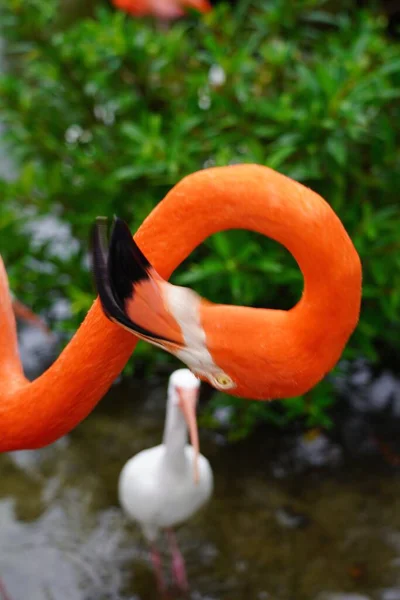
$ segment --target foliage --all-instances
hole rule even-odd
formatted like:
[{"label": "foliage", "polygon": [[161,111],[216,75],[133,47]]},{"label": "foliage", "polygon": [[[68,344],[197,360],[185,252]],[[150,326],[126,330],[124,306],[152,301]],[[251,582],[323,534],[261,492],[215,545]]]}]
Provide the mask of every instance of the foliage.
[{"label": "foliage", "polygon": [[[94,18],[81,19],[63,29],[56,0],[8,0],[0,20],[7,43],[8,73],[0,79],[0,107],[7,130],[8,152],[18,166],[18,177],[1,183],[0,244],[15,292],[37,309],[46,310],[58,296],[71,299],[72,316],[63,326],[73,331],[93,301],[93,290],[86,257],[89,230],[96,215],[120,215],[135,229],[170,187],[184,176],[205,166],[242,162],[264,163],[310,186],[324,196],[338,212],[361,255],[364,269],[364,290],[361,322],[346,351],[347,358],[362,354],[377,361],[377,349],[382,342],[395,352],[399,350],[400,274],[398,191],[399,187],[400,47],[385,37],[385,18],[365,11],[350,12],[344,0],[335,3],[334,13],[323,0],[241,0],[234,9],[221,4],[210,14],[174,23],[167,31],[151,20],[135,20],[99,2]],[[212,301],[287,308],[297,301],[303,284],[296,264],[283,248],[250,232],[236,231],[217,234],[205,242],[176,273],[173,281],[193,287]],[[324,383],[307,398],[291,400],[283,413],[271,405],[233,402],[238,434],[246,433],[258,418],[283,422],[305,414],[310,424],[327,423],[326,405],[333,400]],[[63,244],[65,252],[54,252],[51,241],[37,239],[26,229],[27,220],[49,214],[68,224],[77,248],[67,241]],[[171,359],[142,343],[139,348],[150,364]]]}]

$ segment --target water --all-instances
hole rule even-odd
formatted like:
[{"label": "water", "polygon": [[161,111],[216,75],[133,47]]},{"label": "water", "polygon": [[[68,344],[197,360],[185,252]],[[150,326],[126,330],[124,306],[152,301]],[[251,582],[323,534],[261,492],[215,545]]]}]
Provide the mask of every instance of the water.
[{"label": "water", "polygon": [[[399,472],[369,446],[366,455],[349,454],[346,447],[323,436],[286,435],[262,432],[250,440],[233,445],[225,444],[220,434],[203,431],[201,438],[202,450],[211,462],[215,477],[215,492],[210,504],[177,532],[187,563],[192,600],[400,600],[400,512],[397,508],[400,486]],[[0,456],[0,573],[13,600],[152,600],[158,598],[148,558],[146,545],[137,527],[126,520],[118,506],[117,483],[119,472],[127,459],[142,449],[160,443],[165,407],[165,381],[146,385],[127,382],[114,386],[92,414],[71,434],[50,447],[34,452],[18,452]],[[169,567],[169,557],[162,543],[165,568]],[[181,597],[171,589],[169,599]]]}]

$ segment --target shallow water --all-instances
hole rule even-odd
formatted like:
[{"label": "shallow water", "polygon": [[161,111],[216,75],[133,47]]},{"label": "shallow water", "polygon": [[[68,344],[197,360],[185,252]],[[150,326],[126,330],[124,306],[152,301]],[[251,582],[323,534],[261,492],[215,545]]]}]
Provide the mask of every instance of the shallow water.
[{"label": "shallow water", "polygon": [[[393,452],[379,454],[365,415],[369,412],[377,421],[377,388],[381,389],[378,404],[398,410],[399,382],[385,374],[373,380],[357,371],[348,376],[352,400],[360,411],[346,419],[335,443],[322,434],[308,435],[264,431],[246,441],[229,446],[220,433],[202,431],[201,448],[210,461],[215,475],[215,494],[206,508],[178,530],[178,538],[187,562],[193,600],[400,600],[400,511],[396,510],[400,489],[400,473]],[[114,386],[93,413],[71,434],[50,447],[34,452],[18,452],[0,456],[0,574],[12,600],[152,600],[158,598],[145,544],[137,527],[125,519],[117,503],[117,482],[120,469],[130,456],[161,441],[165,406],[165,379],[151,382],[145,388],[131,381]],[[28,327],[19,338],[26,370],[32,375],[49,359],[48,340]],[[162,542],[165,570],[169,568],[169,557]],[[171,588],[169,599],[181,597]]]},{"label": "shallow water", "polygon": [[[400,512],[396,509],[400,490],[400,477],[379,458],[345,461],[341,449],[322,438],[276,438],[260,435],[250,441],[234,445],[223,444],[219,434],[203,432],[202,449],[212,464],[216,483],[214,496],[206,508],[178,531],[178,537],[187,562],[193,600],[241,599],[328,600],[372,598],[376,600],[400,600]],[[125,520],[118,506],[116,488],[119,471],[126,460],[141,449],[157,444],[161,437],[164,412],[164,393],[159,384],[144,390],[133,384],[124,383],[113,388],[92,415],[70,435],[52,446],[36,452],[19,452],[1,456],[0,517],[1,538],[0,573],[13,600],[59,600],[152,599],[157,597],[145,545],[137,528]],[[316,456],[321,449],[327,465]],[[180,597],[172,591],[170,598]]]}]

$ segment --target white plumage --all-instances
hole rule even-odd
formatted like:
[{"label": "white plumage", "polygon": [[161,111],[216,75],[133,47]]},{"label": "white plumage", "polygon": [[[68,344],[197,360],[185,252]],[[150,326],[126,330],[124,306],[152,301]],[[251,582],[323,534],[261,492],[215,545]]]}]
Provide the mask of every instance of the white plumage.
[{"label": "white plumage", "polygon": [[[121,473],[119,481],[119,498],[121,505],[128,516],[139,523],[146,538],[152,546],[152,558],[159,586],[164,587],[161,570],[161,561],[154,544],[161,530],[168,529],[173,560],[172,566],[175,579],[180,587],[187,588],[187,583],[183,560],[172,533],[171,528],[184,522],[203,506],[211,496],[213,487],[213,476],[209,461],[199,453],[195,412],[201,382],[187,369],[180,369],[171,375],[169,383],[166,420],[162,444],[139,453],[126,463]],[[193,446],[187,443],[188,425],[190,430]]]}]

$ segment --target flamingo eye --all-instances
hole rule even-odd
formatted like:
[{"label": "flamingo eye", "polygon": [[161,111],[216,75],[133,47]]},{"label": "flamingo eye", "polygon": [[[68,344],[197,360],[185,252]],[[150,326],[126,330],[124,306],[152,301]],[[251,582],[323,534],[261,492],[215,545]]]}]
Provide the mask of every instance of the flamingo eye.
[{"label": "flamingo eye", "polygon": [[212,376],[212,383],[213,383],[219,388],[225,389],[229,389],[235,386],[234,382],[233,381],[229,376],[224,373],[216,373],[218,374]]}]

